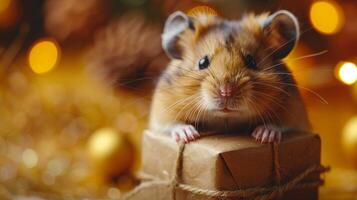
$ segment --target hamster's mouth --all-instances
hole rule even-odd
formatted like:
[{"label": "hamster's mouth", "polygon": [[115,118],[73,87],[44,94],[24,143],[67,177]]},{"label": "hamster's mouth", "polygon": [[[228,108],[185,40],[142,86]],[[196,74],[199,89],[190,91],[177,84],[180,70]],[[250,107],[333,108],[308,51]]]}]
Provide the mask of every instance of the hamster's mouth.
[{"label": "hamster's mouth", "polygon": [[235,111],[230,109],[226,107],[222,109],[219,109],[220,112],[227,113],[233,112]]},{"label": "hamster's mouth", "polygon": [[215,116],[222,117],[231,117],[237,115],[239,112],[237,110],[233,110],[226,107],[224,108],[219,108],[214,110]]},{"label": "hamster's mouth", "polygon": [[230,108],[225,107],[223,108],[219,108],[215,110],[217,113],[226,114],[231,114],[237,112],[237,110],[230,109]]}]

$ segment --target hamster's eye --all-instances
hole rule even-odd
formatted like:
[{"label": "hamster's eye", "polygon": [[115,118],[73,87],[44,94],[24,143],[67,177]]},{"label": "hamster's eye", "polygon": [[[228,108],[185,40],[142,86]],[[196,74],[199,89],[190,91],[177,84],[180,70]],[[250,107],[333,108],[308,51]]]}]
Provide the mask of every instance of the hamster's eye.
[{"label": "hamster's eye", "polygon": [[200,70],[201,70],[205,69],[209,67],[210,63],[208,56],[207,55],[205,56],[199,60],[198,65]]},{"label": "hamster's eye", "polygon": [[245,56],[245,63],[248,68],[253,69],[257,69],[257,64],[254,58],[254,57],[249,54]]}]

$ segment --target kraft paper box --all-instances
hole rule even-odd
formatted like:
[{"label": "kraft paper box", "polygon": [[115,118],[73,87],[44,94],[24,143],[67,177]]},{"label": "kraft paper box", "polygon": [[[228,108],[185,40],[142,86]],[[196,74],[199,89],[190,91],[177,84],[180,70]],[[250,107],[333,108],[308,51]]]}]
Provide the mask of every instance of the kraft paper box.
[{"label": "kraft paper box", "polygon": [[[186,144],[183,154],[183,159],[181,177],[181,183],[187,184],[204,189],[223,190],[234,190],[275,185],[274,159],[273,146],[270,144],[261,144],[255,141],[251,136],[235,134],[228,135],[215,135],[204,137],[194,142]],[[281,184],[285,183],[312,166],[320,164],[320,139],[318,135],[314,134],[288,134],[279,145],[278,157],[280,165]],[[178,144],[169,137],[158,133],[153,133],[146,131],[143,138],[142,161],[142,166],[141,175],[157,180],[170,180],[173,174],[174,165],[178,155]],[[318,199],[318,188],[295,189],[284,194],[280,199],[303,199],[307,200]],[[170,199],[168,188],[157,188],[143,193],[139,199]],[[182,191],[177,191],[177,199],[210,199],[208,197],[195,195]],[[319,180],[319,173],[313,173],[305,181],[310,181]]]}]

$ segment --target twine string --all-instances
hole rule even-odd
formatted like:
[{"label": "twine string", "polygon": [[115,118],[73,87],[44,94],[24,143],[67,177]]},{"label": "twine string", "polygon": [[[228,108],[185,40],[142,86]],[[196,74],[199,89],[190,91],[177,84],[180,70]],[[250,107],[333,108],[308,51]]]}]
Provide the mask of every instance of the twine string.
[{"label": "twine string", "polygon": [[172,200],[176,200],[176,189],[178,186],[180,181],[183,165],[183,156],[185,145],[185,144],[182,140],[179,144],[178,155],[176,159],[176,161],[174,165],[174,170],[173,172],[174,174],[171,181],[171,198]]}]

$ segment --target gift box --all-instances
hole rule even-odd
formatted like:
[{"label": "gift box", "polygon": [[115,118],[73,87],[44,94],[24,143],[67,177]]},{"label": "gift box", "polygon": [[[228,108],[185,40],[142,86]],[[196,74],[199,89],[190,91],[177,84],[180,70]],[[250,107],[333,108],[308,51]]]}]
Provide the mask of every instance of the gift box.
[{"label": "gift box", "polygon": [[320,166],[320,139],[318,135],[307,133],[303,134],[293,133],[285,134],[282,142],[278,144],[261,144],[255,141],[251,136],[236,134],[223,135],[219,134],[203,137],[191,143],[179,145],[169,137],[158,133],[146,132],[143,137],[142,164],[140,175],[143,181],[142,185],[131,196],[135,199],[203,199],[300,199],[310,200],[318,199],[318,187],[321,183],[320,173],[326,169]]}]

